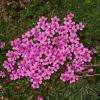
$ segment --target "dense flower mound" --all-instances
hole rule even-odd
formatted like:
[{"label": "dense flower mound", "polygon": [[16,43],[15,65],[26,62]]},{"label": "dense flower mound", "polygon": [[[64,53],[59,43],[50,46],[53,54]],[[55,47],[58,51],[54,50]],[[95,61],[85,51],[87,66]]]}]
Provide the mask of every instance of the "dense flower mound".
[{"label": "dense flower mound", "polygon": [[[93,50],[90,50],[84,47],[85,46],[81,43],[77,33],[77,31],[82,30],[83,30],[84,26],[82,22],[81,22],[78,24],[77,24],[73,21],[72,20],[74,16],[74,14],[70,13],[64,19],[64,23],[62,24],[60,23],[60,19],[56,16],[50,19],[52,20],[47,22],[47,18],[43,17],[41,17],[37,23],[37,25],[29,31],[24,34],[21,38],[18,38],[12,41],[11,42],[12,50],[9,50],[6,55],[7,57],[7,61],[4,61],[3,67],[10,73],[10,80],[14,80],[24,78],[22,77],[27,77],[30,79],[31,85],[34,88],[39,88],[43,81],[44,80],[49,80],[52,74],[56,72],[61,68],[61,69],[65,68],[64,72],[62,72],[60,79],[67,82],[72,83],[76,82],[79,78],[78,79],[78,75],[83,74],[84,71],[88,73],[92,71],[92,69],[89,69],[85,67],[86,64],[91,61],[93,53],[94,53]],[[65,62],[69,61],[68,62],[68,63]]]}]

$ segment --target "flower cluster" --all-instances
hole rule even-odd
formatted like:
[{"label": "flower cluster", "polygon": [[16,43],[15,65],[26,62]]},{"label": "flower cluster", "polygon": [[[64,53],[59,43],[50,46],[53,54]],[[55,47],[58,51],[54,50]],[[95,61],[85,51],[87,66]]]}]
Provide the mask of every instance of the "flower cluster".
[{"label": "flower cluster", "polygon": [[[72,20],[74,16],[74,14],[70,13],[64,19],[64,23],[62,24],[60,24],[60,19],[56,16],[52,17],[50,22],[47,21],[47,18],[43,17],[41,17],[37,23],[37,25],[29,31],[28,31],[23,35],[19,38],[15,39],[16,40],[11,41],[12,50],[9,50],[6,55],[7,57],[7,61],[4,61],[3,67],[10,73],[10,80],[14,80],[24,78],[22,77],[27,77],[30,79],[31,85],[34,88],[39,88],[43,81],[44,80],[49,80],[52,74],[58,71],[61,67],[65,69],[64,73],[63,71],[60,78],[62,81],[66,81],[72,83],[76,82],[78,79],[78,75],[80,74],[84,74],[83,72],[89,69],[85,67],[86,64],[91,61],[92,57],[91,57],[94,52],[84,47],[85,46],[81,43],[77,33],[77,31],[82,30],[83,30],[84,26],[82,22],[81,22],[78,24],[77,24]],[[66,64],[67,60],[69,62]]]},{"label": "flower cluster", "polygon": [[[5,42],[0,42],[0,49],[3,49],[5,46]],[[5,77],[5,73],[2,71],[0,71],[0,77],[3,78]]]}]

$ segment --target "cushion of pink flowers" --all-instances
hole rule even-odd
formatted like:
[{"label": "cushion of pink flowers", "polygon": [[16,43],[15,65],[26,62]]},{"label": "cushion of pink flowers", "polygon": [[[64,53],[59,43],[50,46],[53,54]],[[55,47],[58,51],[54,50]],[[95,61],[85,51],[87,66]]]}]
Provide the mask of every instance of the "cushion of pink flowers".
[{"label": "cushion of pink flowers", "polygon": [[[44,16],[39,19],[36,26],[29,31],[28,31],[20,38],[14,39],[16,40],[11,41],[12,50],[9,50],[6,55],[7,57],[7,61],[4,61],[3,67],[10,73],[10,80],[14,80],[23,78],[24,77],[28,77],[30,80],[32,88],[39,88],[43,81],[44,80],[49,80],[52,74],[58,71],[61,67],[65,68],[65,71],[61,73],[60,79],[65,82],[73,83],[77,81],[79,79],[78,75],[80,74],[84,74],[83,72],[87,70],[87,73],[92,72],[93,72],[93,69],[91,69],[91,70],[85,67],[86,64],[92,60],[93,50],[90,50],[84,47],[79,38],[77,33],[79,30],[83,30],[84,26],[82,22],[81,22],[78,24],[77,24],[72,20],[74,16],[74,14],[70,13],[64,19],[64,23],[62,24],[60,23],[60,19],[56,16],[52,18],[50,22],[47,21],[47,17],[46,19]],[[5,73],[1,72],[0,72],[0,76],[3,77]],[[69,64],[64,63],[67,61],[71,61],[70,62]],[[43,99],[38,99],[41,100]]]}]

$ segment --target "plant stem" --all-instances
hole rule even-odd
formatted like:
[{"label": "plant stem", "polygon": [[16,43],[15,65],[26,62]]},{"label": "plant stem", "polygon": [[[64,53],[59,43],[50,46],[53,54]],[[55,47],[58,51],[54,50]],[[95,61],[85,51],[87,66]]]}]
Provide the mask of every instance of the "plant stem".
[{"label": "plant stem", "polygon": [[[100,76],[100,74],[95,74],[91,75],[86,75],[85,77],[89,77]],[[79,77],[83,77],[85,76],[77,76]]]},{"label": "plant stem", "polygon": [[97,67],[95,66],[100,66],[100,64],[97,64],[93,65],[86,65],[87,67],[90,66]]}]

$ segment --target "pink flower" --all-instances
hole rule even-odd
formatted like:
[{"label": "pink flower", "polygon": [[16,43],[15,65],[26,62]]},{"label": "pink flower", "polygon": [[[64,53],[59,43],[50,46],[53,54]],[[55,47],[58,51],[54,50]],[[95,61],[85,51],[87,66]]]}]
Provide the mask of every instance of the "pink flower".
[{"label": "pink flower", "polygon": [[77,23],[76,26],[77,30],[83,30],[84,26],[84,25],[81,21],[78,25]]},{"label": "pink flower", "polygon": [[38,94],[37,100],[43,100],[43,97],[39,95]]},{"label": "pink flower", "polygon": [[55,23],[60,21],[60,20],[57,16],[53,16],[55,17],[51,18],[52,23]]},{"label": "pink flower", "polygon": [[5,47],[5,43],[4,42],[0,42],[0,49],[3,49]]},{"label": "pink flower", "polygon": [[88,72],[91,73],[95,70],[91,67],[91,68],[88,69]]},{"label": "pink flower", "polygon": [[6,77],[5,73],[2,71],[0,71],[0,77],[2,78]]}]

